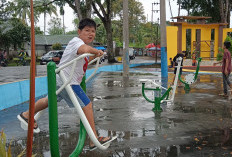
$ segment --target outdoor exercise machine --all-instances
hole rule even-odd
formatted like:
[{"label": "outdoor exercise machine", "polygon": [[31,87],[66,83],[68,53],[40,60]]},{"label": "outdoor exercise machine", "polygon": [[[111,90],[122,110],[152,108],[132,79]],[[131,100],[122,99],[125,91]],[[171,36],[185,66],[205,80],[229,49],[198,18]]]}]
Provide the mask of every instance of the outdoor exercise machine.
[{"label": "outdoor exercise machine", "polygon": [[[62,66],[58,68],[56,68],[56,64],[53,62],[49,62],[47,66],[48,89],[48,96],[49,124],[49,128],[50,148],[51,156],[59,157],[60,156],[59,147],[58,124],[57,100],[57,96],[61,91],[65,89],[67,92],[73,104],[76,109],[78,114],[80,117],[80,124],[79,139],[77,145],[75,149],[71,154],[70,157],[74,157],[79,156],[83,149],[86,137],[86,132],[87,132],[91,140],[97,148],[102,149],[100,150],[105,150],[109,147],[111,142],[117,138],[117,136],[112,137],[112,139],[103,144],[100,143],[94,134],[94,133],[81,107],[71,87],[70,83],[72,76],[73,76],[77,61],[86,57],[91,56],[95,56],[92,54],[84,54],[76,58]],[[95,71],[89,76],[87,80],[85,80],[85,76],[82,81],[81,86],[86,93],[86,82],[88,82],[96,73],[98,69],[100,58],[101,57],[97,57],[88,64],[91,64],[96,61],[97,61],[95,68]],[[63,71],[64,68],[72,65],[72,69],[69,78],[66,78]],[[63,83],[63,84],[57,91],[56,88],[56,74],[58,74],[61,79]],[[41,116],[44,111],[40,111],[34,117],[36,121]],[[25,124],[21,122],[21,127],[25,130],[27,130],[27,124]],[[37,133],[40,131],[39,129]]]},{"label": "outdoor exercise machine", "polygon": [[[147,79],[140,79],[140,81],[142,84],[142,94],[143,96],[148,102],[153,103],[154,103],[154,108],[151,110],[155,111],[153,112],[162,111],[162,108],[160,108],[160,104],[164,102],[166,102],[173,103],[174,101],[175,93],[180,71],[180,70],[182,59],[180,56],[177,60],[178,63],[177,70],[174,82],[174,85],[168,88],[168,89],[156,83],[155,80]],[[146,91],[154,91],[154,100],[149,99],[146,95],[145,92]],[[153,88],[146,88],[145,85],[147,83],[149,83],[156,87]],[[162,90],[163,90],[167,91],[162,95],[161,94]],[[171,91],[172,91],[171,97],[169,100],[169,96]]]},{"label": "outdoor exercise machine", "polygon": [[197,60],[198,62],[195,74],[187,74],[184,78],[186,79],[182,80],[181,75],[180,73],[179,76],[179,80],[185,85],[184,89],[186,93],[189,93],[190,89],[190,85],[196,82],[198,76],[200,65],[200,63],[202,59],[200,56]]},{"label": "outdoor exercise machine", "polygon": [[[105,150],[109,147],[111,142],[117,138],[117,136],[111,137],[113,138],[109,141],[103,144],[100,143],[96,137],[83,111],[71,87],[70,82],[74,73],[77,61],[83,58],[90,56],[95,56],[92,54],[84,54],[64,65],[56,69],[56,67],[55,63],[51,62],[47,65],[48,81],[48,92],[49,114],[49,126],[50,142],[51,156],[54,156],[58,157],[60,156],[59,149],[58,130],[57,109],[57,95],[64,89],[66,90],[73,104],[76,109],[78,114],[80,117],[80,125],[79,140],[77,145],[75,149],[70,156],[70,157],[74,157],[79,155],[82,151],[86,137],[86,132],[87,132],[91,140],[97,148],[102,149],[100,150]],[[65,67],[69,66],[72,65],[72,69],[69,78],[66,78],[63,71],[62,71]],[[63,83],[63,84],[56,92],[56,75],[57,73],[60,77]],[[100,57],[98,57],[96,67],[98,67],[100,59]],[[96,68],[95,71],[88,79],[89,80],[96,72]],[[90,63],[90,64],[94,62],[94,60]]]}]

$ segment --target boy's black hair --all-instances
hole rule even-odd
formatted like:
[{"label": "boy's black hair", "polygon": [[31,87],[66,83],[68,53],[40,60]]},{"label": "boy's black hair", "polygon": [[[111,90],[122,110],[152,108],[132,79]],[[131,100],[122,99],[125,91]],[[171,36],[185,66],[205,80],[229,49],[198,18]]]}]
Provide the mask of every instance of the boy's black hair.
[{"label": "boy's black hair", "polygon": [[96,31],[96,25],[95,21],[89,18],[85,18],[83,19],[79,22],[79,24],[78,29],[82,30],[83,28],[87,26],[92,27],[94,27]]},{"label": "boy's black hair", "polygon": [[225,41],[224,44],[224,46],[227,48],[225,49],[229,49],[231,47],[231,43],[229,41]]}]

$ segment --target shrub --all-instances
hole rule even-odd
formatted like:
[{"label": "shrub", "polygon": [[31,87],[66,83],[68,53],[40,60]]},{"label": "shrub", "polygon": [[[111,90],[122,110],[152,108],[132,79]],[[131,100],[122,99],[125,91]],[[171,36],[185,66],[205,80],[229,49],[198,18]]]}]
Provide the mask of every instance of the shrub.
[{"label": "shrub", "polygon": [[60,43],[56,43],[52,45],[52,49],[55,50],[61,50],[62,49],[62,45]]}]

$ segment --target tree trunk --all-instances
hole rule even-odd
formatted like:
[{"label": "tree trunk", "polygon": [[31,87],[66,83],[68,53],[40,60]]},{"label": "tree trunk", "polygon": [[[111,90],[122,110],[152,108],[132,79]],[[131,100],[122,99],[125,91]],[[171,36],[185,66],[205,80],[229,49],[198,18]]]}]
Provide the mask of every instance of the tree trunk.
[{"label": "tree trunk", "polygon": [[92,6],[92,0],[86,0],[86,18],[91,18]]},{"label": "tree trunk", "polygon": [[44,35],[46,35],[46,12],[44,12]]},{"label": "tree trunk", "polygon": [[105,29],[106,29],[107,39],[107,44],[108,58],[108,62],[112,62],[116,61],[114,59],[115,55],[113,51],[113,45],[112,30],[112,23],[110,18],[109,20],[104,23]]},{"label": "tree trunk", "polygon": [[[113,46],[112,29],[112,23],[111,19],[112,15],[111,10],[112,7],[111,0],[108,0],[106,4],[106,8],[108,9],[105,9],[103,5],[102,5],[100,1],[94,1],[97,3],[92,2],[92,5],[94,10],[97,15],[101,20],[103,23],[106,30],[107,36],[107,45],[108,57],[108,61],[109,63],[113,63],[117,61],[114,58],[115,55],[113,51]],[[100,12],[99,12],[97,7],[96,6],[96,5],[97,4],[100,9],[103,15],[102,16]]]},{"label": "tree trunk", "polygon": [[229,10],[229,0],[226,0],[225,3],[225,10],[224,8],[225,12],[224,14],[225,18],[224,16],[224,22],[227,23],[227,19]]},{"label": "tree trunk", "polygon": [[225,18],[224,13],[224,4],[222,0],[220,0],[219,3],[220,12],[221,22],[224,23],[225,21],[224,16]]},{"label": "tree trunk", "polygon": [[231,5],[230,2],[228,6],[229,10],[228,8],[227,22],[228,23],[227,27],[230,28],[230,19],[231,15],[230,17],[230,11],[232,8],[231,9]]},{"label": "tree trunk", "polygon": [[82,20],[83,17],[82,16],[80,2],[80,0],[75,0],[75,2],[76,12],[79,20]]}]

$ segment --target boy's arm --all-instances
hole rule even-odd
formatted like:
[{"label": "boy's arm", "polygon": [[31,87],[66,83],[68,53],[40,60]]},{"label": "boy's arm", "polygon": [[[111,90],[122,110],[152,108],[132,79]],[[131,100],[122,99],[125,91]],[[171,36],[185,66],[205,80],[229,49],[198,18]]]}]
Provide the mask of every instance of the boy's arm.
[{"label": "boy's arm", "polygon": [[95,55],[94,58],[97,57],[102,56],[103,55],[103,51],[99,50],[96,49],[91,47],[91,46],[84,44],[80,46],[77,52],[77,54],[79,54],[90,53]]},{"label": "boy's arm", "polygon": [[226,75],[228,75],[228,71],[227,71],[229,64],[229,58],[227,56],[225,64],[225,71],[224,71]]}]

